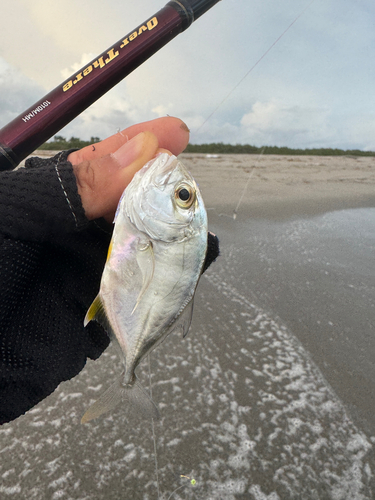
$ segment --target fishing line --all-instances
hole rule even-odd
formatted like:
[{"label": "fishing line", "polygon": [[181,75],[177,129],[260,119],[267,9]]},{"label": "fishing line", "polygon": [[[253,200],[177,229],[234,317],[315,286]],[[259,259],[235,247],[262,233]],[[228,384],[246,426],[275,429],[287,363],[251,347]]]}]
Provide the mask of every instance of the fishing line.
[{"label": "fishing line", "polygon": [[[184,475],[180,475],[180,479],[181,478],[189,479],[192,486],[195,486],[197,483],[195,479],[191,477]],[[184,484],[175,489],[168,498],[168,500],[170,500],[175,493],[179,490],[186,487],[188,485]]]},{"label": "fishing line", "polygon": [[242,193],[242,194],[234,211],[233,212],[233,219],[235,220],[237,216],[238,210],[244,196],[248,186],[250,180],[253,175],[254,171],[255,171],[255,167],[253,167],[252,171],[251,171]]},{"label": "fishing line", "polygon": [[235,220],[237,216],[240,205],[243,199],[250,181],[255,171],[257,163],[259,163],[260,159],[263,155],[265,149],[265,145],[261,151],[257,158],[256,163],[250,173],[247,180],[242,193],[235,209],[233,212],[233,219]]},{"label": "fishing line", "polygon": [[[253,165],[252,169],[249,173],[246,184],[245,185],[236,207],[233,211],[232,215],[221,213],[218,214],[219,217],[224,217],[233,218],[233,220],[236,220],[238,213],[239,208],[246,192],[250,181],[256,169],[261,157],[263,156],[266,146],[264,146],[259,154],[255,163],[255,165]],[[216,210],[216,208],[209,208],[206,210]]]},{"label": "fishing line", "polygon": [[[160,500],[160,487],[159,482],[158,465],[157,448],[155,431],[154,420],[153,418],[151,419],[152,423],[152,431],[154,447],[155,470],[155,471],[157,483],[157,491],[158,497],[157,495],[158,500]],[[150,397],[152,401],[152,393],[151,372],[151,367],[150,354],[148,354],[148,358],[149,378],[149,387]]]},{"label": "fishing line", "polygon": [[316,0],[311,0],[311,1],[292,22],[271,45],[247,72],[233,88],[223,99],[216,107],[211,113],[204,121],[195,131],[195,133],[199,132],[199,131],[210,119],[224,103],[241,84],[255,68],[267,55],[275,46],[281,39],[289,30],[302,16],[314,2]]},{"label": "fishing line", "polygon": [[174,490],[168,498],[168,500],[170,500],[175,493],[179,490],[185,487],[187,485],[184,485],[180,486]]}]

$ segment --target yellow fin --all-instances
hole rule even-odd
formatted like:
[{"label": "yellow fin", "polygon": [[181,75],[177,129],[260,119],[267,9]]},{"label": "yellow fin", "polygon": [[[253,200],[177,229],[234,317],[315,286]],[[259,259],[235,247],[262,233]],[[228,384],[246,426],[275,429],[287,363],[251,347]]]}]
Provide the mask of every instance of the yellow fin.
[{"label": "yellow fin", "polygon": [[86,314],[84,321],[85,328],[89,322],[93,320],[97,321],[105,330],[111,339],[115,336],[111,325],[106,313],[104,306],[99,294],[97,296],[91,305]]},{"label": "yellow fin", "polygon": [[84,326],[87,326],[88,323],[98,317],[103,310],[104,313],[104,308],[99,295],[97,295],[87,312],[84,321]]},{"label": "yellow fin", "polygon": [[113,238],[112,238],[109,245],[108,249],[106,262],[108,262],[109,259],[112,252],[113,244]]}]

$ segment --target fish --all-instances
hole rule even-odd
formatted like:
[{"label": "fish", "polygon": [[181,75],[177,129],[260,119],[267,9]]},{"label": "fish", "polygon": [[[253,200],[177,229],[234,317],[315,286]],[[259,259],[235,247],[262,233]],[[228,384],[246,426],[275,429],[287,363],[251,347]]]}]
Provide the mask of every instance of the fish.
[{"label": "fish", "polygon": [[166,153],[161,153],[136,173],[120,199],[114,221],[114,229],[100,283],[99,293],[88,310],[84,320],[84,326],[94,320],[100,323],[119,350],[124,369],[120,376],[84,414],[80,422],[85,423],[113,409],[122,401],[138,415],[158,419],[159,413],[154,402],[138,380],[135,371],[141,361],[172,332],[181,332],[183,338],[187,335],[192,318],[194,296],[202,272],[207,250],[207,214],[200,191],[194,179],[179,159]]}]

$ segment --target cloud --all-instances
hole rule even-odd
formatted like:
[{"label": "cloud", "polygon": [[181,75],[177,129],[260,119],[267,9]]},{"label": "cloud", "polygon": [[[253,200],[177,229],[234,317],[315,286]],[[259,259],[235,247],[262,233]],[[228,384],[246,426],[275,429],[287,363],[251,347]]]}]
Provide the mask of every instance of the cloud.
[{"label": "cloud", "polygon": [[4,126],[36,102],[43,94],[43,89],[33,81],[24,76],[21,72],[10,65],[0,57],[0,126]]},{"label": "cloud", "polygon": [[302,100],[299,105],[288,102],[288,98],[284,100],[273,99],[266,101],[257,101],[249,107],[251,111],[239,113],[242,109],[237,109],[237,117],[233,116],[231,120],[226,119],[225,115],[214,115],[204,123],[204,119],[197,115],[189,117],[187,122],[191,129],[191,143],[219,142],[238,144],[250,144],[258,146],[267,145],[285,146],[301,148],[322,146],[330,143],[334,137],[330,124],[331,112],[328,108],[304,105]]},{"label": "cloud", "polygon": [[241,130],[242,139],[248,138],[247,142],[257,145],[267,144],[281,146],[289,145],[291,147],[306,147],[306,144],[312,144],[325,143],[331,134],[328,123],[330,114],[329,109],[310,107],[299,105],[288,106],[284,103],[279,101],[272,100],[267,102],[256,102],[252,107],[251,111],[243,116],[241,120],[242,132]]},{"label": "cloud", "polygon": [[[339,139],[338,144],[332,147],[344,147],[347,149],[358,149],[368,151],[375,151],[375,112],[364,114],[357,114],[348,118],[344,117],[337,129],[337,135]],[[344,142],[345,146],[342,145]]]},{"label": "cloud", "polygon": [[150,110],[158,116],[158,117],[162,117],[167,115],[169,111],[169,106],[163,105],[165,104],[161,104],[156,106]]},{"label": "cloud", "polygon": [[90,62],[95,59],[96,55],[97,54],[89,53],[83,53],[80,62],[79,62],[74,63],[68,67],[61,70],[60,72],[63,79],[64,80],[66,80],[71,76],[76,73]]},{"label": "cloud", "polygon": [[[375,3],[349,0],[314,2],[245,79],[243,78],[303,9],[300,0],[270,1],[227,0],[219,3],[189,28],[146,62],[65,128],[61,133],[89,139],[91,135],[104,137],[127,125],[167,114],[181,117],[190,126],[192,143],[220,142],[286,145],[292,147],[331,147],[375,149],[373,85],[375,70],[368,62],[375,58],[375,36],[371,21],[375,14]],[[27,108],[49,91],[129,32],[164,5],[156,0],[140,0],[132,3],[107,0],[105,7],[97,0],[67,0],[61,3],[44,0],[14,0],[4,3],[0,53],[4,59],[0,68],[0,121],[4,123]],[[200,125],[216,110],[205,126]]]},{"label": "cloud", "polygon": [[77,136],[83,139],[88,139],[92,136],[96,136],[103,139],[131,125],[166,115],[168,110],[164,104],[157,105],[151,111],[147,105],[146,100],[134,100],[128,88],[127,82],[123,81],[97,101],[62,130],[60,134],[66,137]]}]

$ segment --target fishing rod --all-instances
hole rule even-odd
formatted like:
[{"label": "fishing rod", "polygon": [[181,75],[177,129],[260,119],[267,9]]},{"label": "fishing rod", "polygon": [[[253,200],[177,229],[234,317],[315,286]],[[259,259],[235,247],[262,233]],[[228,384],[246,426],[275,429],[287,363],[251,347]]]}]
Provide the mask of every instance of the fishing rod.
[{"label": "fishing rod", "polygon": [[221,0],[171,0],[159,11],[88,64],[69,78],[0,130],[0,170],[12,170],[25,158],[50,138],[155,53],[176,36],[187,29],[190,24]]}]

